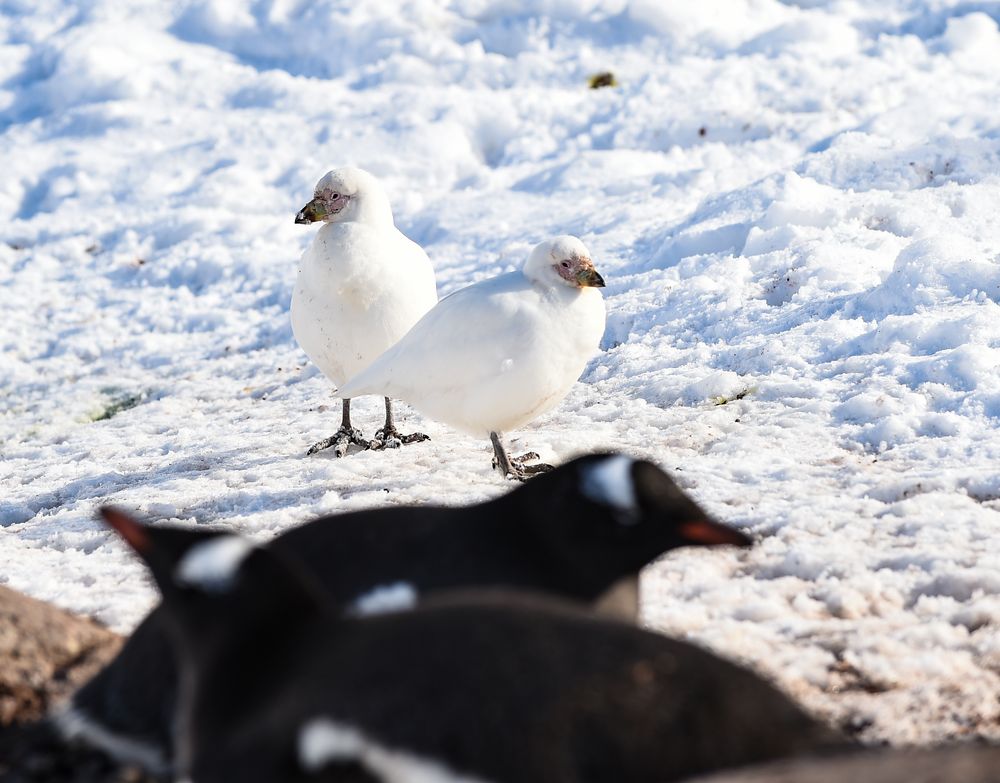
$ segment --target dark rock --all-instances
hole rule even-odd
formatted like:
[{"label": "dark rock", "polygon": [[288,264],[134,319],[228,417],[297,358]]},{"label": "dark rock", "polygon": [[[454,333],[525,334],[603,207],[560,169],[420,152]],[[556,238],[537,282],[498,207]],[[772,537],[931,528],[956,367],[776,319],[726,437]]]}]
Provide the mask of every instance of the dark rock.
[{"label": "dark rock", "polygon": [[588,81],[590,89],[597,89],[609,87],[617,87],[619,83],[612,72],[601,72],[592,75]]}]

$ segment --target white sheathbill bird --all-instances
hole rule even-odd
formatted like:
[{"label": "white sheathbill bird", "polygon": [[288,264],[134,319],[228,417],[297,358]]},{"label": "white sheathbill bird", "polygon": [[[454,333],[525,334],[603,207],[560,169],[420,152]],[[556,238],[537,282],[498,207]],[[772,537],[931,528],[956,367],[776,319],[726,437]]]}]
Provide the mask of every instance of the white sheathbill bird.
[{"label": "white sheathbill bird", "polygon": [[597,351],[605,326],[605,302],[597,289],[605,285],[582,241],[573,236],[560,236],[535,246],[522,270],[481,281],[443,298],[398,342],[339,388],[338,395],[345,399],[363,394],[378,394],[403,399],[423,414],[471,434],[492,439],[495,465],[509,478],[523,479],[552,466],[523,464],[535,454],[512,458],[506,454],[501,435],[523,425],[559,404]]},{"label": "white sheathbill bird", "polygon": [[[296,215],[295,223],[307,224],[319,221],[325,223],[302,256],[291,304],[291,322],[296,341],[326,377],[338,386],[361,370],[404,335],[437,301],[435,274],[425,251],[395,228],[389,201],[377,178],[358,168],[339,168],[324,175],[317,184],[313,199]],[[342,425],[334,435],[310,447],[309,454],[332,446],[337,456],[345,455],[351,443],[367,448],[385,448],[428,439],[423,433],[400,435],[394,425],[391,399],[385,398],[386,423],[369,442],[350,421],[350,398],[343,397]]]}]

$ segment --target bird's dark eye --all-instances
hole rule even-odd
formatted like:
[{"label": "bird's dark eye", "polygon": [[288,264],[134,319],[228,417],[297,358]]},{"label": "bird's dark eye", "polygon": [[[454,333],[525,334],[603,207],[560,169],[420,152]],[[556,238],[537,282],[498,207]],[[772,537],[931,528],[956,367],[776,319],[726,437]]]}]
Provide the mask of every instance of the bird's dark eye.
[{"label": "bird's dark eye", "polygon": [[561,266],[568,269],[570,266],[570,262],[567,260],[565,260],[561,262]]},{"label": "bird's dark eye", "polygon": [[331,200],[336,200],[340,198],[341,196],[342,195],[336,192],[331,193]]}]

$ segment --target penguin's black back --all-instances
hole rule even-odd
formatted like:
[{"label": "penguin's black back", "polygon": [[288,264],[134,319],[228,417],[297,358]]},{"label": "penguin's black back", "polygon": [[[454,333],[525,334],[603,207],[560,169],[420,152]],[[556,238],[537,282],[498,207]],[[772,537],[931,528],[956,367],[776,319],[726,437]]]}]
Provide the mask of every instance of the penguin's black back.
[{"label": "penguin's black back", "polygon": [[678,780],[702,772],[833,747],[841,741],[836,734],[808,716],[766,681],[697,647],[622,624],[532,600],[478,595],[473,599],[442,600],[410,612],[315,624],[296,630],[273,651],[265,645],[256,651],[258,671],[271,671],[270,695],[237,716],[216,710],[255,685],[226,675],[233,670],[223,657],[202,671],[193,725],[198,756],[194,778],[209,783],[228,779],[263,783],[293,761],[301,729],[318,718],[356,731],[381,748],[408,753],[465,775],[498,783],[643,782]]},{"label": "penguin's black back", "polygon": [[372,587],[402,582],[412,584],[419,593],[454,587],[508,586],[555,592],[568,598],[589,602],[608,586],[602,582],[595,584],[585,575],[566,574],[547,551],[540,552],[524,517],[508,515],[508,507],[495,501],[465,508],[425,507],[395,507],[324,517],[285,532],[267,546],[292,556],[314,574],[332,600],[346,604]]}]

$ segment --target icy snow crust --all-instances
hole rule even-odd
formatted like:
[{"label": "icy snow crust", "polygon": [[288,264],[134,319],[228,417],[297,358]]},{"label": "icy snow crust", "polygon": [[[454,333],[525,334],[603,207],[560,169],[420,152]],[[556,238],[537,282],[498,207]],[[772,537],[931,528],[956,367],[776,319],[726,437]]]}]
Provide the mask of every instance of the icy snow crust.
[{"label": "icy snow crust", "polygon": [[[340,423],[329,385],[292,340],[287,310],[299,256],[316,231],[292,223],[318,176],[335,165],[359,164],[382,178],[403,231],[429,251],[442,293],[521,265],[530,247],[551,234],[574,233],[587,242],[606,281],[609,324],[601,351],[563,405],[521,432],[515,446],[558,460],[596,448],[617,448],[661,462],[712,514],[763,539],[749,554],[680,552],[647,570],[642,589],[647,624],[749,662],[820,713],[873,741],[911,742],[965,735],[1000,735],[1000,114],[998,5],[950,0],[830,1],[476,0],[380,2],[200,0],[194,2],[13,0],[0,6],[0,208],[5,241],[0,244],[0,580],[128,630],[155,599],[138,563],[94,519],[95,505],[108,501],[155,518],[222,523],[261,541],[317,514],[390,503],[479,501],[508,488],[489,466],[488,445],[401,410],[401,429],[427,431],[434,440],[397,451],[305,459],[304,449]],[[357,400],[354,420],[372,435],[381,420],[381,400]],[[587,76],[610,68],[619,88],[586,90]]]}]

